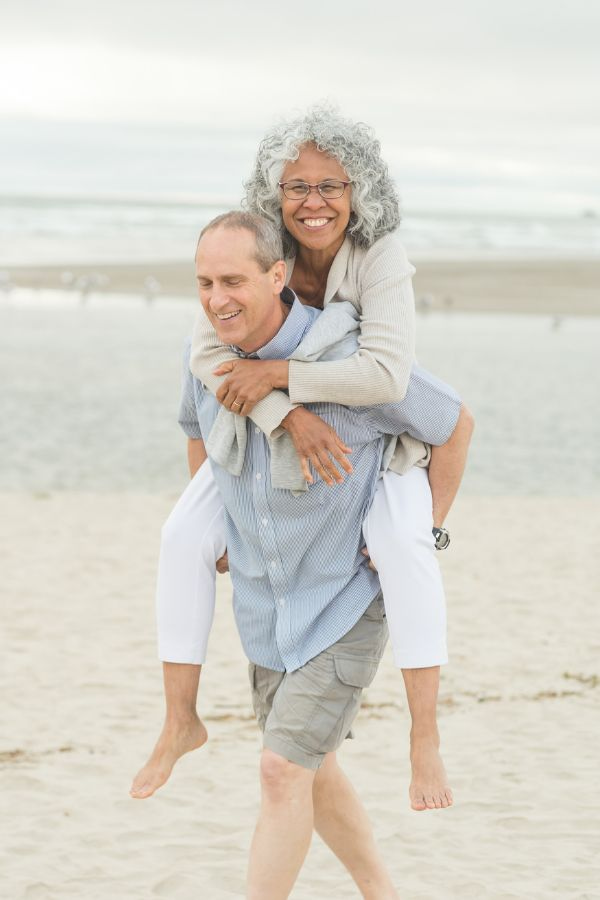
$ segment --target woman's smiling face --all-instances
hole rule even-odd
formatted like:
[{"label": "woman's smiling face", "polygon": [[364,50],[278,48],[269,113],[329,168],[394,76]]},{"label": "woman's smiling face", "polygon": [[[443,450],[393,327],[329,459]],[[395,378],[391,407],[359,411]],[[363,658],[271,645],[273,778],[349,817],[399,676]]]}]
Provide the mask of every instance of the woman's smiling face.
[{"label": "woman's smiling face", "polygon": [[[351,185],[347,185],[341,197],[334,199],[324,199],[314,188],[304,199],[293,200],[286,197],[280,188],[280,197],[283,221],[290,234],[307,250],[324,251],[335,255],[343,243],[351,212]],[[319,150],[312,144],[307,144],[301,148],[298,159],[287,163],[282,173],[281,182],[302,181],[313,185],[329,180],[349,181],[348,175],[338,161]]]}]

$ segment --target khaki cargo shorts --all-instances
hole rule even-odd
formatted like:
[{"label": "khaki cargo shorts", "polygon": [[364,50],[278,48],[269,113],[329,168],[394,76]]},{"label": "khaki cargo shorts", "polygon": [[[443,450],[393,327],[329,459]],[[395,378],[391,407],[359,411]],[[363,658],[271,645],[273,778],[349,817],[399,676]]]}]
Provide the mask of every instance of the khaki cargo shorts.
[{"label": "khaki cargo shorts", "polygon": [[258,723],[264,734],[263,745],[289,760],[309,769],[318,769],[325,755],[337,749],[346,737],[351,737],[351,726],[359,708],[363,689],[372,683],[384,650],[388,632],[380,593],[351,630],[338,641],[293,673],[279,672],[250,663],[249,670],[253,704]]}]

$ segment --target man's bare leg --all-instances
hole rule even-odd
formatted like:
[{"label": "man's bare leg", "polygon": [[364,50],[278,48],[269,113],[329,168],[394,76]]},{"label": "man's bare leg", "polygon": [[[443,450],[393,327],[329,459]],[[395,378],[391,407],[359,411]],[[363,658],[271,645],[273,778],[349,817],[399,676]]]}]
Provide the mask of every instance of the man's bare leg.
[{"label": "man's bare leg", "polygon": [[146,764],[135,777],[129,794],[136,799],[144,799],[150,796],[167,781],[176,762],[182,755],[203,745],[207,739],[207,730],[197,714],[196,705],[201,665],[196,665],[163,662],[163,673],[166,704],[166,716],[162,732],[152,753]]},{"label": "man's bare leg", "polygon": [[312,788],[315,772],[289,761],[269,749],[263,749],[260,772],[261,786],[261,809],[252,842],[248,869],[247,900],[286,900],[290,894],[308,850],[312,836],[313,824]]},{"label": "man's bare leg", "polygon": [[398,896],[375,842],[368,816],[350,781],[338,765],[335,753],[328,753],[315,777],[313,788],[314,826],[316,831],[348,870],[365,900],[397,900]]},{"label": "man's bare leg", "polygon": [[447,783],[445,770],[439,750],[439,735],[436,716],[440,666],[426,668],[402,669],[412,722],[410,739],[411,743],[410,755],[412,770],[412,777],[409,789],[409,795],[412,808],[418,810],[445,808],[453,804],[452,792]]}]

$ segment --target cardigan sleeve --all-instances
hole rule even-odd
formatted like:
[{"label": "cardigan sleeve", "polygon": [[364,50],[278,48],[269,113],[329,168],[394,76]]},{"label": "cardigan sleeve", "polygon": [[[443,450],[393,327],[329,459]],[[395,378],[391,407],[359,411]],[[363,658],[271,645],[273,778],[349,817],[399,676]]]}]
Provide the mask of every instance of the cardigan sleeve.
[{"label": "cardigan sleeve", "polygon": [[[190,359],[190,369],[194,376],[205,385],[214,395],[227,376],[216,376],[212,373],[223,362],[239,359],[230,349],[219,342],[216,332],[201,308],[196,322],[193,335]],[[285,391],[275,390],[257,403],[249,416],[267,437],[276,437],[281,433],[279,427],[281,422],[298,404],[292,403]]]},{"label": "cardigan sleeve", "polygon": [[415,322],[414,299],[411,279],[415,270],[408,261],[404,249],[395,235],[385,235],[368,250],[360,264],[360,271],[356,278],[357,300],[361,315],[361,323],[358,352],[345,359],[322,362],[291,361],[289,368],[289,397],[293,403],[331,402],[349,406],[359,406],[401,401],[406,394],[415,350]]}]

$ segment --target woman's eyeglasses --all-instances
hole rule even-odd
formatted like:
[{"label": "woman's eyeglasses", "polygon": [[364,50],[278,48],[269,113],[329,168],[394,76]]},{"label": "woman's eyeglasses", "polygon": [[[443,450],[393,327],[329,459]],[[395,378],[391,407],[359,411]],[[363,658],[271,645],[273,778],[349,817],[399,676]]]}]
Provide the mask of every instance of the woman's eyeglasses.
[{"label": "woman's eyeglasses", "polygon": [[296,181],[280,182],[279,185],[287,199],[297,200],[306,199],[312,190],[316,190],[323,199],[336,199],[341,197],[344,193],[346,186],[352,183],[351,181],[333,180],[329,179],[317,184],[309,184],[303,181]]}]

